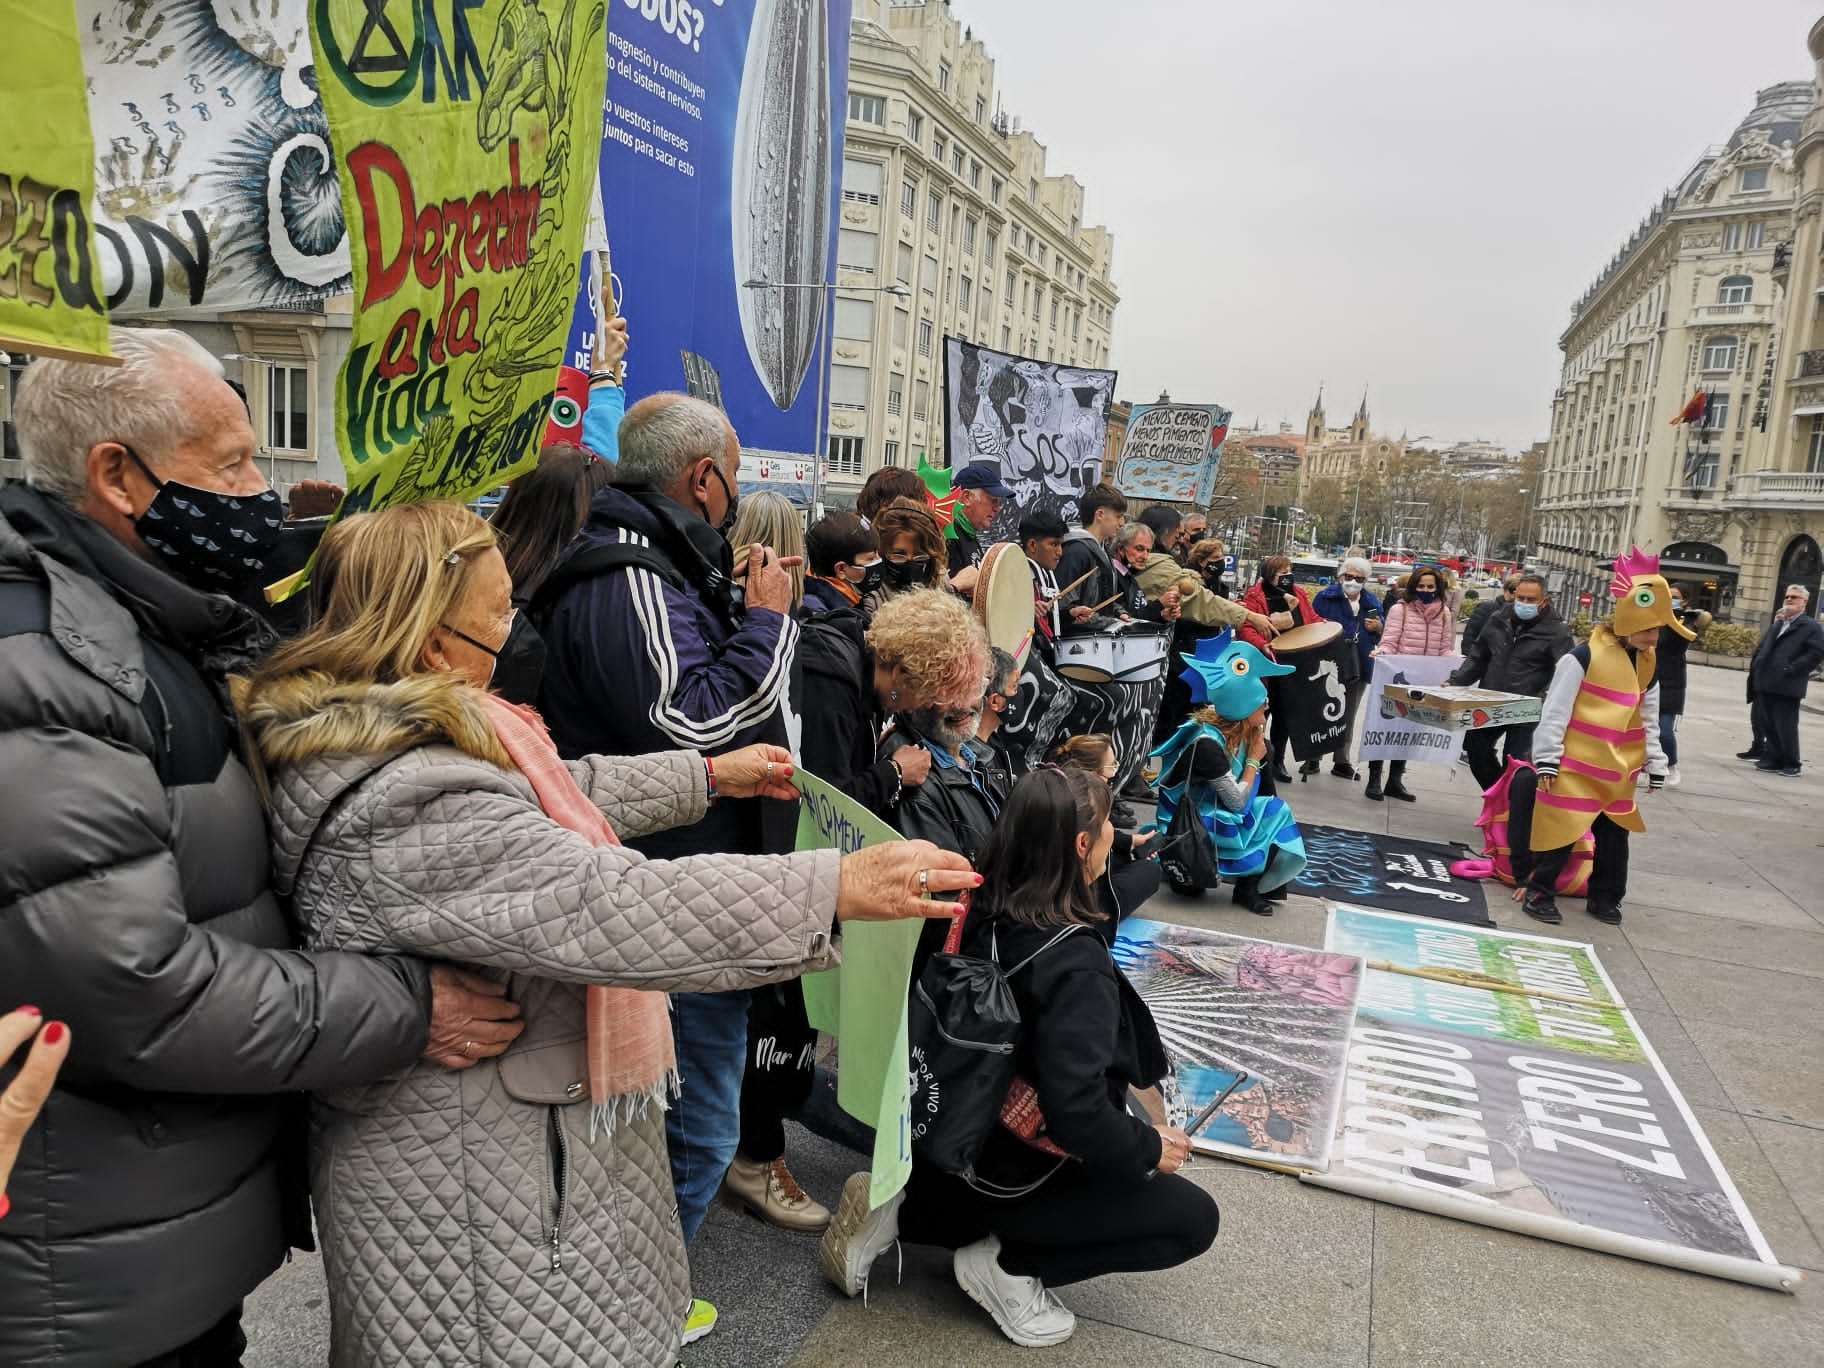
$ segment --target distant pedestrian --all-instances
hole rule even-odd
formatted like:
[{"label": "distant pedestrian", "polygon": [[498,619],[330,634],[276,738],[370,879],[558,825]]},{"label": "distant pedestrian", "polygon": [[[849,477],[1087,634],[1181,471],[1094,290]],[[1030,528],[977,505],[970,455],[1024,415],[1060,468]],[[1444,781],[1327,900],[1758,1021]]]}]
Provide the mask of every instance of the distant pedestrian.
[{"label": "distant pedestrian", "polygon": [[1749,665],[1748,693],[1754,737],[1752,745],[1737,757],[1755,761],[1758,769],[1797,778],[1801,764],[1798,727],[1798,705],[1807,692],[1810,674],[1824,658],[1824,627],[1808,615],[1809,591],[1796,583],[1785,590],[1782,606],[1758,645]]},{"label": "distant pedestrian", "polygon": [[[1676,726],[1685,706],[1687,675],[1687,653],[1691,642],[1669,626],[1661,629],[1657,653],[1660,690],[1659,728],[1661,745],[1668,758],[1667,787],[1673,787],[1680,783]],[[1688,596],[1680,585],[1672,585],[1672,604],[1674,617],[1695,633],[1701,634],[1712,622],[1711,613],[1687,608]]]},{"label": "distant pedestrian", "polygon": [[1478,603],[1465,623],[1461,638],[1460,649],[1466,657],[1470,655],[1472,647],[1493,614],[1503,606],[1514,601],[1515,590],[1522,577],[1517,573],[1510,576],[1503,582],[1501,594]]}]

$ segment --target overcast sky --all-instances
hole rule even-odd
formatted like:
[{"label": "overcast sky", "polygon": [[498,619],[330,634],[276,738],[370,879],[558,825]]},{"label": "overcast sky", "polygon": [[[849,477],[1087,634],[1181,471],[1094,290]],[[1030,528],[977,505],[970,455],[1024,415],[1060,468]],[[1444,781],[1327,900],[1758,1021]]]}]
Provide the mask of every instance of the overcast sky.
[{"label": "overcast sky", "polygon": [[1529,4],[1355,0],[953,0],[956,12],[988,46],[1005,106],[1047,145],[1051,172],[1075,174],[1086,186],[1085,222],[1105,222],[1116,235],[1115,280],[1121,295],[1113,348],[1120,397],[1224,403],[1239,422],[1291,420],[1299,429],[1321,379],[1331,425],[1345,424],[1367,386],[1376,431],[1524,445],[1545,435],[1570,307],[1659,197],[1709,144],[1726,141],[1762,86],[1812,75],[1804,39],[1820,7],[1797,0],[1535,0]]}]

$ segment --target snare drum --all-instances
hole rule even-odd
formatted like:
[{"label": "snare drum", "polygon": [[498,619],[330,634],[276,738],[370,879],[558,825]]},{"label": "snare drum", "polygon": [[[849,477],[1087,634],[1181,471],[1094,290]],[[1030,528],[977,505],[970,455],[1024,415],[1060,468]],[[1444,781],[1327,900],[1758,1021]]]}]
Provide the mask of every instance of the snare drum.
[{"label": "snare drum", "polygon": [[1018,546],[1011,543],[997,543],[989,548],[982,559],[972,601],[975,612],[985,625],[990,643],[1010,653],[1022,672],[1028,656],[1035,627],[1034,581],[1029,560]]},{"label": "snare drum", "polygon": [[1148,682],[1162,677],[1170,653],[1171,627],[1147,622],[1124,623],[1101,633],[1060,638],[1056,645],[1057,672],[1076,681],[1099,684]]}]

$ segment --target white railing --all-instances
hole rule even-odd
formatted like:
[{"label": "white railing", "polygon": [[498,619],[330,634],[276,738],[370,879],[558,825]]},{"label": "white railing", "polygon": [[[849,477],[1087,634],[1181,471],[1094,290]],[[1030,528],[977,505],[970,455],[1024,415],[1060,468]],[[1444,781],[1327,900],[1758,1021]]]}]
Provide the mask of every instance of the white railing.
[{"label": "white railing", "polygon": [[1729,483],[1729,496],[1733,500],[1824,505],[1824,472],[1805,472],[1762,470],[1733,476]]},{"label": "white railing", "polygon": [[1763,302],[1746,302],[1742,303],[1715,303],[1694,306],[1693,315],[1696,322],[1733,321],[1760,322],[1768,321],[1771,316],[1771,304]]}]

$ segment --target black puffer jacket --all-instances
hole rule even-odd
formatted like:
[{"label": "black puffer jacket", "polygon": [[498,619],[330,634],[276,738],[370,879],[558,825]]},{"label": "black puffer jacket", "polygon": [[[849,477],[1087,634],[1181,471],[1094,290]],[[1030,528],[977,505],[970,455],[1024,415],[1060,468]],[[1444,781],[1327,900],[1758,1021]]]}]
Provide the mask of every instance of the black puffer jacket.
[{"label": "black puffer jacket", "polygon": [[858,610],[847,606],[821,611],[811,608],[809,598],[800,612],[799,658],[803,671],[803,729],[801,752],[805,767],[882,818],[890,816],[890,804],[900,785],[890,758],[876,758],[875,749],[882,722],[875,704],[872,659],[865,646],[863,620]]},{"label": "black puffer jacket", "polygon": [[1551,684],[1557,661],[1574,647],[1575,641],[1567,624],[1547,605],[1533,621],[1524,622],[1515,617],[1512,604],[1504,604],[1489,615],[1480,634],[1464,649],[1465,661],[1449,677],[1450,685],[1479,685],[1492,690],[1542,697]]},{"label": "black puffer jacket", "polygon": [[32,1003],[72,1028],[73,1050],[10,1178],[11,1213],[0,1221],[0,1364],[106,1365],[143,1362],[196,1337],[229,1312],[309,1233],[301,1167],[291,1170],[285,1143],[303,1135],[278,1093],[356,1084],[408,1065],[425,1046],[429,982],[415,961],[291,953],[286,918],[268,887],[268,846],[262,805],[240,760],[221,685],[271,639],[254,616],[225,597],[197,593],[134,555],[92,521],[31,490],[0,492],[0,917],[0,1004]]}]

